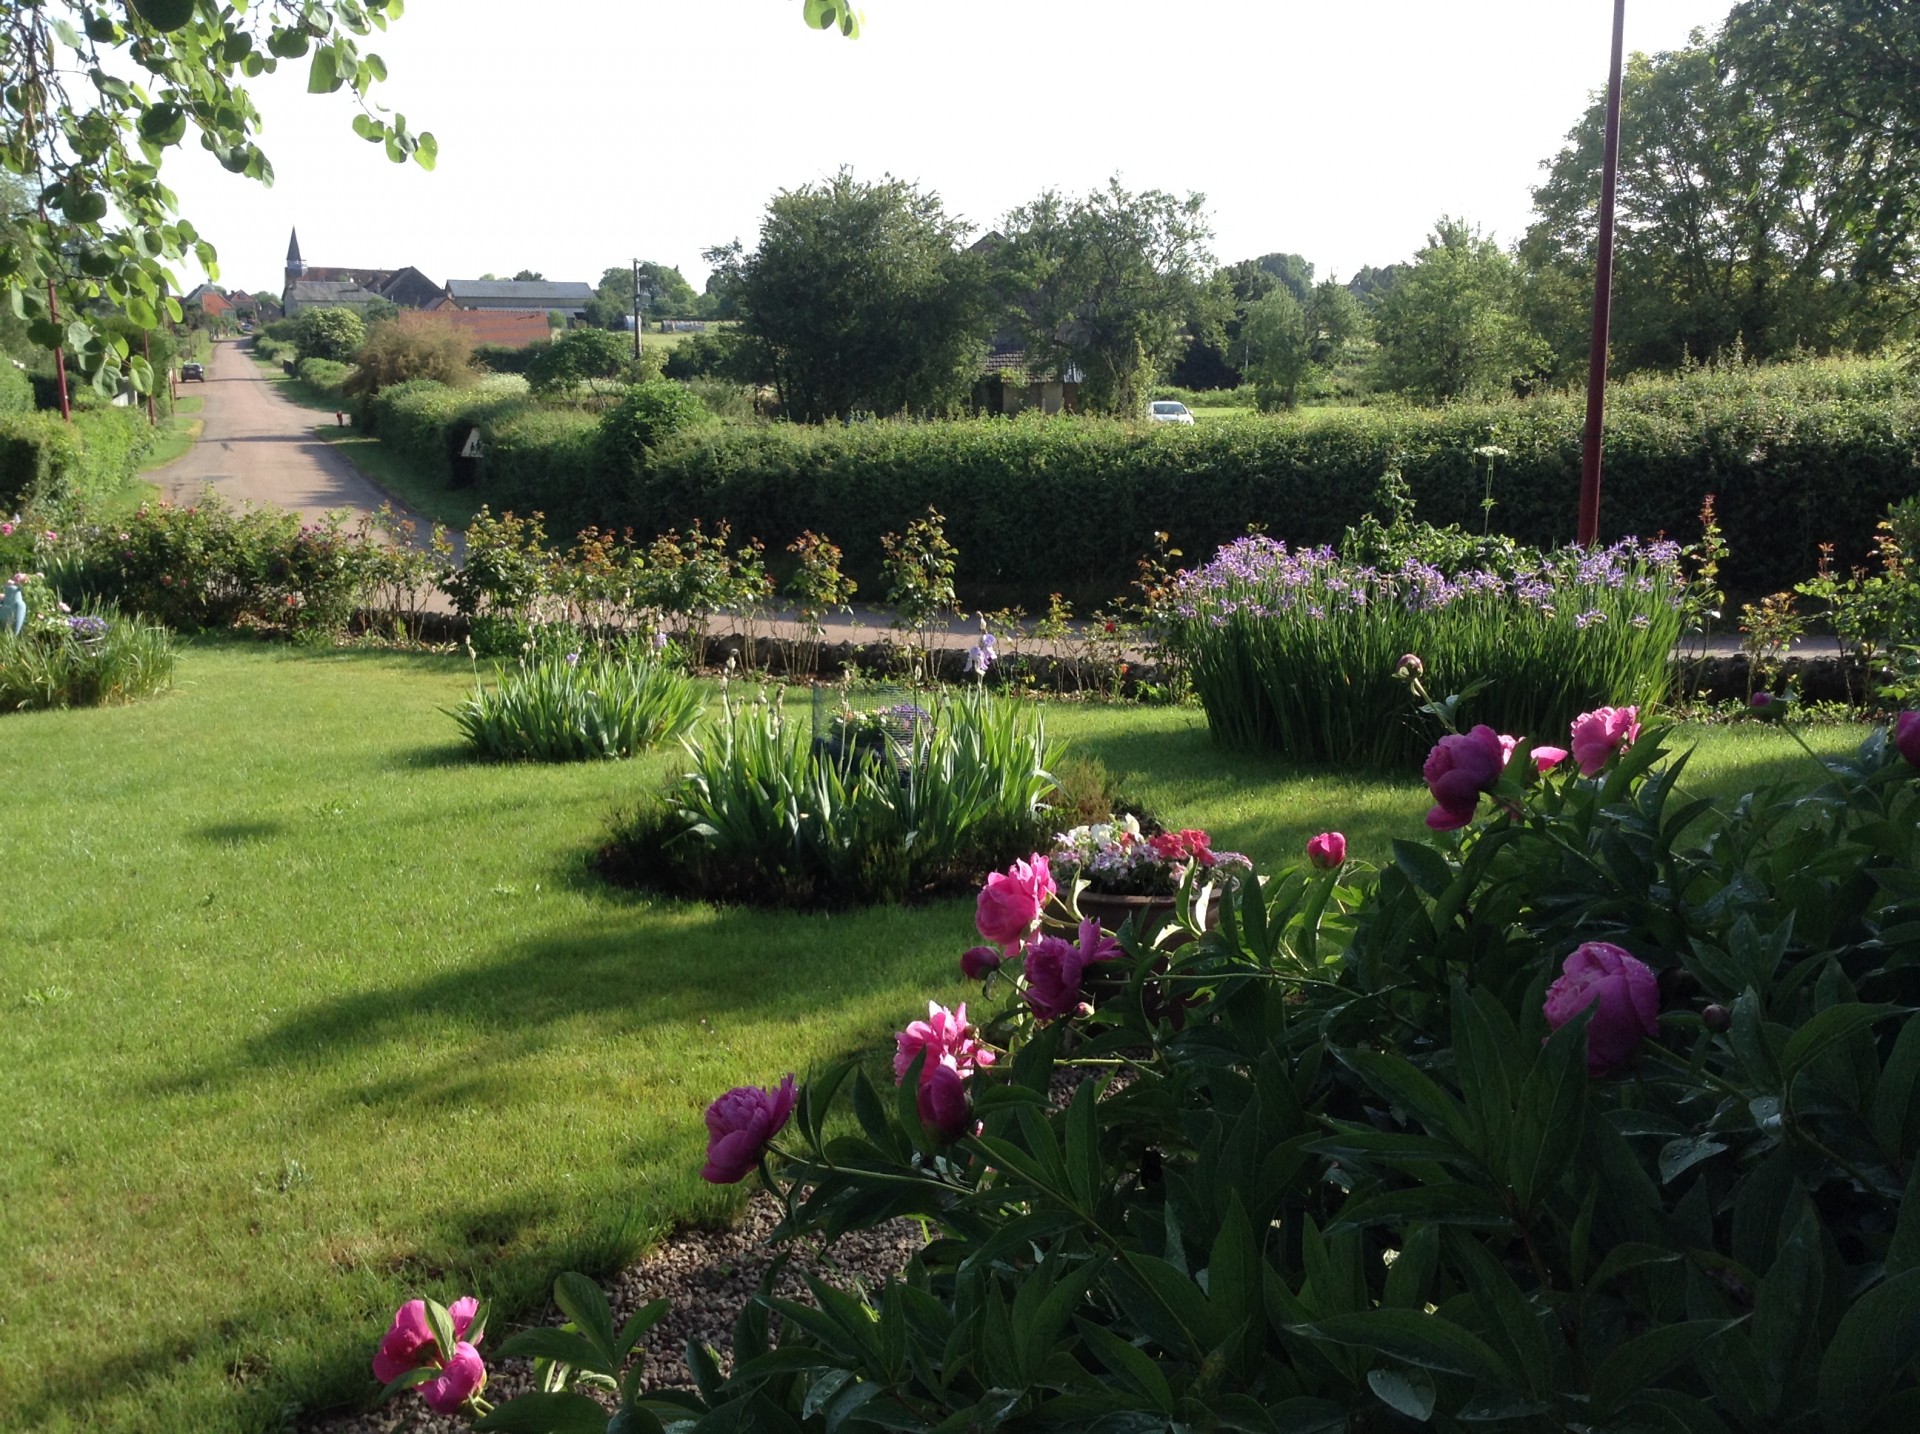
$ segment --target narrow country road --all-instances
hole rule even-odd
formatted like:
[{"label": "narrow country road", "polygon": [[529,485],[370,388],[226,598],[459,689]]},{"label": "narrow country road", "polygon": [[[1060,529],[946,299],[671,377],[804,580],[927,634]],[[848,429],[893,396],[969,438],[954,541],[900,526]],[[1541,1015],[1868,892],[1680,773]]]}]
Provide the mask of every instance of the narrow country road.
[{"label": "narrow country road", "polygon": [[391,499],[357,471],[346,458],[313,435],[314,426],[329,416],[300,407],[283,398],[240,342],[215,342],[204,383],[181,383],[181,396],[204,396],[204,431],[186,456],[154,474],[167,500],[179,505],[192,504],[208,487],[233,506],[274,504],[314,520],[337,508],[370,513]]}]

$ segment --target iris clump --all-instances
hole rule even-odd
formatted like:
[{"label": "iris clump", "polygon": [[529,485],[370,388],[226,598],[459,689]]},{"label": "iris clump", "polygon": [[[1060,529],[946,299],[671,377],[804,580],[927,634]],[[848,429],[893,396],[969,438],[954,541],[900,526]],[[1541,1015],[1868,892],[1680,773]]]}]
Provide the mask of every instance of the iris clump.
[{"label": "iris clump", "polygon": [[1031,705],[992,699],[977,690],[934,700],[911,722],[886,709],[888,740],[873,745],[838,739],[859,724],[837,724],[836,737],[814,738],[775,701],[726,699],[716,720],[688,742],[689,767],[648,808],[618,818],[599,865],[611,879],[717,900],[810,907],[866,905],[964,887],[982,870],[1034,849],[1050,835],[1053,754],[1040,713]]},{"label": "iris clump", "polygon": [[685,733],[698,720],[704,702],[692,679],[654,656],[650,647],[630,642],[610,651],[533,657],[500,674],[492,688],[477,683],[473,695],[452,713],[465,739],[481,755],[491,759],[557,762],[624,758]]},{"label": "iris clump", "polygon": [[166,628],[104,608],[67,612],[54,604],[50,589],[22,584],[29,597],[29,615],[19,635],[0,628],[0,712],[126,704],[157,694],[171,684],[175,657],[171,633]]},{"label": "iris clump", "polygon": [[1628,539],[1604,549],[1568,548],[1544,555],[1515,550],[1500,566],[1448,570],[1409,556],[1392,566],[1352,561],[1327,548],[1294,550],[1261,535],[1224,546],[1206,566],[1182,574],[1163,616],[1170,645],[1185,659],[1215,739],[1235,748],[1266,748],[1299,759],[1392,768],[1416,760],[1432,740],[1409,712],[1397,673],[1416,652],[1432,692],[1471,689],[1469,720],[1518,734],[1564,730],[1575,714],[1608,703],[1654,706],[1666,693],[1671,653],[1681,632],[1684,583],[1676,544]]}]

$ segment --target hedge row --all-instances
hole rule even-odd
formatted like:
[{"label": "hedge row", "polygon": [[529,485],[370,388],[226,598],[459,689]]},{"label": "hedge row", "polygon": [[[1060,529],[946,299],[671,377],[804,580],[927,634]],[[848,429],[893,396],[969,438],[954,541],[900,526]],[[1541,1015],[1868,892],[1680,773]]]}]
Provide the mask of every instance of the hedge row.
[{"label": "hedge row", "polygon": [[0,353],[0,415],[30,411],[35,405],[34,388],[27,374],[3,353]]},{"label": "hedge row", "polygon": [[[1433,410],[1377,408],[1162,428],[1055,418],[834,427],[698,427],[662,443],[640,468],[597,455],[591,416],[537,408],[513,379],[458,392],[412,383],[381,393],[370,414],[381,437],[450,482],[453,454],[473,426],[487,443],[480,492],[495,509],[543,510],[555,535],[592,523],[651,534],[702,519],[779,547],[807,528],[833,537],[865,593],[882,594],[880,538],[934,506],[946,515],[967,603],[1040,605],[1056,590],[1084,606],[1122,593],[1157,531],[1196,561],[1257,523],[1294,546],[1333,543],[1374,504],[1383,471],[1397,465],[1427,521],[1481,528],[1488,446],[1504,451],[1493,459],[1491,527],[1532,545],[1568,544],[1575,535],[1584,407],[1575,395]],[[1813,572],[1821,542],[1834,542],[1842,565],[1866,560],[1874,527],[1890,503],[1920,491],[1920,391],[1896,364],[1852,361],[1709,371],[1617,386],[1610,406],[1601,537],[1695,538],[1702,499],[1714,494],[1731,550],[1723,581],[1745,595],[1776,590]]]},{"label": "hedge row", "polygon": [[44,510],[96,504],[121,491],[138,474],[140,461],[153,445],[154,435],[143,408],[106,407],[75,410],[72,423],[64,422],[58,413],[45,411],[0,415],[0,514],[32,507]]}]

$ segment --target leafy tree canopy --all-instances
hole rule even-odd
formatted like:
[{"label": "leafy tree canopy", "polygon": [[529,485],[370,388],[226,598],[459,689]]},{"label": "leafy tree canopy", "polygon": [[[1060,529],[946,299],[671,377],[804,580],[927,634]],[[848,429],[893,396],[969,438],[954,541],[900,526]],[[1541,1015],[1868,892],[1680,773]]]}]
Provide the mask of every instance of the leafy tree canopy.
[{"label": "leafy tree canopy", "polygon": [[541,272],[523,268],[515,273],[512,277],[512,282],[543,282],[545,277]]},{"label": "leafy tree canopy", "polygon": [[1135,413],[1153,376],[1176,357],[1186,334],[1213,332],[1224,308],[1220,292],[1209,283],[1213,259],[1206,246],[1211,235],[1201,194],[1190,194],[1183,200],[1159,189],[1131,194],[1114,178],[1105,189],[1077,199],[1050,190],[1008,216],[1003,227],[1009,240],[996,257],[1030,364],[1080,372],[1082,405],[1095,412]]},{"label": "leafy tree canopy", "polygon": [[[1912,327],[1920,282],[1920,8],[1901,0],[1747,0],[1710,41],[1698,32],[1682,50],[1633,57],[1624,76],[1613,331],[1615,354],[1625,366],[1666,366],[1731,350],[1772,357],[1795,349],[1874,349]],[[1522,252],[1544,283],[1561,273],[1592,284],[1604,113],[1597,99],[1571,133],[1534,198],[1537,215]]]},{"label": "leafy tree canopy", "polygon": [[545,395],[568,394],[583,389],[591,396],[603,396],[624,387],[634,375],[634,357],[628,341],[603,329],[584,327],[565,330],[534,355],[525,372],[534,392]]},{"label": "leafy tree canopy", "polygon": [[295,320],[294,341],[301,358],[319,358],[344,363],[350,361],[366,340],[366,329],[361,317],[352,310],[344,308],[319,308],[300,313]]},{"label": "leafy tree canopy", "polygon": [[1477,228],[1462,221],[1443,217],[1411,268],[1382,299],[1374,319],[1382,387],[1437,402],[1502,393],[1535,372],[1545,359],[1544,347],[1524,318],[1520,302],[1520,271],[1514,259]]},{"label": "leafy tree canopy", "polygon": [[[33,207],[0,255],[0,290],[36,345],[67,348],[102,389],[114,388],[130,349],[123,335],[95,325],[89,316],[101,303],[148,329],[182,315],[169,265],[190,255],[217,278],[216,251],[178,211],[174,193],[161,181],[165,153],[193,135],[228,171],[270,183],[273,169],[256,141],[261,120],[243,83],[289,62],[304,62],[312,94],[348,90],[359,103],[352,130],[396,160],[432,167],[437,151],[434,138],[371,106],[368,91],[387,74],[383,61],[359,43],[401,13],[401,0],[264,0],[250,5],[218,6],[195,0],[127,0],[119,5],[68,0],[0,0],[0,171],[23,184]],[[135,356],[127,366],[140,387],[152,383],[147,363]]]},{"label": "leafy tree canopy", "polygon": [[830,180],[778,194],[768,205],[756,250],[746,254],[737,243],[708,252],[737,308],[752,364],[778,390],[783,410],[796,420],[816,422],[860,412],[938,411],[965,399],[978,373],[992,319],[984,263],[960,248],[967,226],[946,214],[938,195],[889,176],[870,184],[843,170]]},{"label": "leafy tree canopy", "polygon": [[[256,141],[261,120],[245,84],[287,62],[305,62],[310,94],[347,90],[359,104],[351,129],[395,160],[432,168],[438,152],[434,137],[370,103],[369,92],[387,73],[385,63],[360,43],[401,15],[404,0],[83,0],[0,0],[0,176],[22,183],[31,207],[10,234],[0,235],[0,296],[35,346],[68,349],[104,392],[117,386],[123,365],[140,387],[151,385],[152,371],[120,334],[89,319],[101,306],[124,313],[142,330],[182,318],[172,266],[190,256],[217,280],[216,249],[184,215],[161,176],[166,153],[192,136],[228,170],[270,184],[272,165]],[[849,0],[802,0],[804,22],[855,37],[860,19]]]}]

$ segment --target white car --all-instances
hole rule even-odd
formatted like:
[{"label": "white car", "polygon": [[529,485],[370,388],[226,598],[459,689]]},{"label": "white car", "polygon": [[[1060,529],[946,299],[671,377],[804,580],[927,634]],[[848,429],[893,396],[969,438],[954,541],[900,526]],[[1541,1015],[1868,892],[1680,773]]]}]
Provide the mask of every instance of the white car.
[{"label": "white car", "polygon": [[1146,417],[1150,423],[1166,423],[1192,425],[1195,421],[1192,414],[1182,402],[1170,400],[1157,400],[1150,402]]}]

